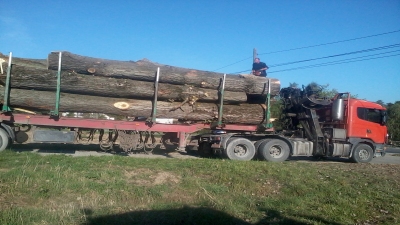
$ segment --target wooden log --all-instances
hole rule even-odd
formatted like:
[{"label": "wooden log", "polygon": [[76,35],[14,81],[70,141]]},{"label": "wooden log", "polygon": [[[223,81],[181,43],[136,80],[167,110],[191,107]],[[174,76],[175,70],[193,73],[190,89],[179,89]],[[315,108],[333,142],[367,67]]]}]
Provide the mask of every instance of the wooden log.
[{"label": "wooden log", "polygon": [[[45,59],[30,59],[15,57],[13,57],[12,60],[12,64],[17,64],[21,66],[24,66],[38,68],[46,69],[47,67],[47,60]],[[6,69],[8,65],[9,56],[5,55],[0,52],[0,58],[3,63],[2,64],[4,71],[3,75],[4,74],[6,73]]]},{"label": "wooden log", "polygon": [[[154,83],[150,82],[140,81],[128,79],[120,79],[108,77],[89,76],[85,75],[67,72],[62,72],[61,77],[61,92],[100,96],[140,99],[153,99],[154,93]],[[48,70],[43,67],[37,66],[33,67],[21,66],[17,64],[12,65],[11,88],[30,89],[49,91],[55,91],[57,83],[56,76],[57,72],[52,70]],[[192,85],[174,85],[160,82],[158,90],[158,99],[166,101],[185,101],[218,102],[218,90],[193,87]],[[226,91],[224,94],[224,102],[228,104],[246,103],[247,99],[245,92],[234,92]],[[0,83],[4,86],[5,78],[5,74],[0,76]]]},{"label": "wooden log", "polygon": [[[137,117],[150,117],[152,110],[152,101],[101,97],[62,93],[61,94],[60,104],[59,108],[60,112],[102,113],[112,115],[119,115]],[[211,103],[196,103],[193,105],[174,102],[165,102],[159,101],[157,104],[157,118],[165,118],[178,119],[184,121],[195,121],[208,122],[215,121],[218,116],[218,105]],[[21,89],[11,89],[9,103],[10,107],[16,107],[28,110],[49,112],[55,109],[55,92],[25,90]],[[261,105],[253,104],[244,104],[240,105],[224,105],[223,112],[223,121],[227,123],[260,124],[263,120],[264,111]],[[113,105],[118,102],[123,102],[128,105],[124,109],[119,109]],[[3,105],[4,93],[4,87],[0,87],[0,101]]]},{"label": "wooden log", "polygon": [[[145,81],[154,81],[154,74],[159,66],[161,71],[160,80],[161,83],[168,83],[180,85],[187,84],[202,88],[217,89],[220,85],[223,74],[219,73],[176,67],[154,63],[148,60],[140,60],[136,62],[132,61],[122,61],[102,59],[82,56],[67,52],[62,52],[62,69],[71,72],[90,75],[103,76],[122,78],[126,78]],[[236,75],[226,75],[225,90],[229,91],[242,92],[249,94],[266,94],[268,87],[268,78],[252,76],[243,77]],[[59,52],[53,52],[48,55],[48,69],[57,70],[58,66],[59,56]],[[271,95],[278,95],[280,88],[280,81],[271,77]]]}]

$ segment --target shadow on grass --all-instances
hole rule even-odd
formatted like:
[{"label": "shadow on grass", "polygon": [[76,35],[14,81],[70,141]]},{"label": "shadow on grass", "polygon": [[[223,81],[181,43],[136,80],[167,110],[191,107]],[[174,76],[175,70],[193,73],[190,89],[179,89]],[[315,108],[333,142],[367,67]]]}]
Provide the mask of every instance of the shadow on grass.
[{"label": "shadow on grass", "polygon": [[[174,158],[184,156],[198,157],[197,151],[190,150],[185,152],[183,151],[176,151],[176,146],[169,146],[165,147],[159,143],[154,149],[145,149],[148,151],[144,151],[143,149],[138,150],[134,150],[129,153],[123,151],[118,145],[114,145],[113,150],[106,150],[108,151],[101,150],[99,144],[74,144],[52,143],[27,143],[21,144],[15,143],[11,146],[10,150],[18,152],[32,152],[48,154],[56,154],[75,155],[79,156],[78,151],[82,156],[91,155],[118,155],[125,156],[146,155],[161,156],[169,158]],[[172,153],[175,155],[170,155]]]},{"label": "shadow on grass", "polygon": [[[146,152],[142,150],[136,150],[129,153],[124,152],[118,145],[115,145],[112,151],[104,151],[100,149],[99,144],[71,144],[49,143],[32,143],[20,144],[16,143],[12,145],[11,150],[21,152],[32,152],[54,154],[58,154],[75,155],[78,151],[82,156],[91,155],[96,155],[91,153],[96,153],[102,155],[140,156],[145,156],[149,154],[153,156],[158,156],[168,158],[174,158],[189,157],[196,158],[200,157],[198,154],[197,148],[192,146],[188,147],[185,151],[177,151],[175,150],[177,146],[169,146],[166,148],[159,144],[152,151]],[[337,163],[351,163],[350,159],[336,157],[320,158],[315,157],[299,156],[294,157],[290,157],[287,161],[311,162],[328,163],[336,162]],[[212,155],[205,158],[222,158],[218,155]]]},{"label": "shadow on grass", "polygon": [[267,216],[261,220],[255,223],[251,223],[234,217],[224,212],[204,207],[189,207],[187,206],[180,209],[160,210],[140,211],[136,211],[118,214],[101,216],[90,216],[94,212],[90,209],[85,209],[84,211],[87,221],[81,224],[85,225],[120,224],[118,225],[150,224],[177,225],[182,224],[203,225],[215,224],[222,225],[226,224],[239,225],[246,225],[255,224],[259,225],[264,224],[297,224],[301,225],[309,224],[313,222],[316,222],[320,224],[326,224],[339,225],[339,224],[331,221],[327,221],[318,217],[308,216],[297,216],[309,221],[308,223],[289,218],[286,218],[277,211],[273,210],[263,210]]}]

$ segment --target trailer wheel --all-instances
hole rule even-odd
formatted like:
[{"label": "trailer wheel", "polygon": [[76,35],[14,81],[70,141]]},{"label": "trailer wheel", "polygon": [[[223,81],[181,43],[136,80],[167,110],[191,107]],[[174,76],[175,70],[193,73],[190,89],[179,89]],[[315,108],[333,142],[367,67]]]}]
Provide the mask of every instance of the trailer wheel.
[{"label": "trailer wheel", "polygon": [[272,139],[261,144],[258,149],[258,154],[260,158],[260,159],[273,162],[282,162],[286,160],[289,157],[290,151],[288,144],[285,141],[277,139]]},{"label": "trailer wheel", "polygon": [[255,153],[255,147],[251,141],[247,139],[243,138],[231,138],[227,143],[226,149],[224,149],[224,153],[226,157],[232,160],[237,160],[248,161],[252,159],[254,157]]},{"label": "trailer wheel", "polygon": [[10,142],[10,138],[8,134],[5,130],[0,128],[0,152],[6,149],[8,146]]},{"label": "trailer wheel", "polygon": [[358,144],[355,149],[353,153],[351,158],[353,162],[360,163],[366,163],[371,161],[373,157],[373,150],[369,145],[365,144]]}]

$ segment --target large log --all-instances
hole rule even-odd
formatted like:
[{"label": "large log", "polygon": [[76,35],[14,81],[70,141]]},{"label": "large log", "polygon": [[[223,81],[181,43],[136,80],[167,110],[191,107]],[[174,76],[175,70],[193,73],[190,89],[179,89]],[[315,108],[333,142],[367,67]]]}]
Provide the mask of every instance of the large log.
[{"label": "large log", "polygon": [[[61,92],[100,96],[139,99],[153,99],[154,93],[154,83],[127,79],[120,79],[108,77],[89,76],[75,73],[65,72],[61,72]],[[42,65],[33,63],[34,66],[19,66],[20,61],[16,60],[15,64],[12,66],[11,75],[11,88],[30,89],[49,91],[55,91],[57,83],[56,75],[57,71],[48,70]],[[218,102],[218,90],[193,87],[192,85],[174,85],[160,82],[158,90],[158,99],[168,101],[185,101]],[[224,103],[231,104],[243,103],[247,101],[247,95],[243,92],[234,92],[226,91],[224,94]],[[0,76],[0,84],[4,85],[5,78],[5,74]],[[26,62],[24,65],[28,65]]]},{"label": "large log", "polygon": [[[104,113],[111,115],[117,115],[150,117],[152,110],[152,101],[101,97],[62,93],[60,101],[60,112]],[[193,105],[186,104],[182,105],[176,102],[165,102],[159,101],[157,104],[157,118],[168,118],[177,119],[185,121],[197,121],[206,122],[215,121],[218,116],[218,105],[210,103],[196,103]],[[18,89],[11,89],[9,103],[10,107],[16,107],[34,111],[40,111],[49,112],[55,108],[55,92],[37,91]],[[262,105],[252,104],[244,104],[240,105],[224,105],[223,110],[223,119],[225,123],[260,124],[263,120],[264,111]],[[114,104],[122,101],[126,103],[126,109],[122,110],[114,106]],[[0,87],[0,101],[3,105],[4,93],[4,87]]]},{"label": "large log", "polygon": [[[82,56],[67,52],[62,52],[62,70],[78,73],[91,75],[124,78],[146,81],[154,81],[155,77],[155,73],[159,66],[161,71],[160,82],[182,85],[185,84],[192,85],[203,88],[216,89],[220,86],[223,74],[219,73],[176,67],[154,63],[148,60],[140,60],[136,62],[132,61],[122,61],[102,59]],[[244,92],[248,94],[265,94],[268,89],[268,78],[250,76],[242,77],[238,75],[226,75],[225,90],[229,91]],[[59,56],[59,52],[53,52],[48,55],[48,68],[54,70],[58,70]],[[271,77],[271,95],[278,95],[281,83],[276,79]]]}]

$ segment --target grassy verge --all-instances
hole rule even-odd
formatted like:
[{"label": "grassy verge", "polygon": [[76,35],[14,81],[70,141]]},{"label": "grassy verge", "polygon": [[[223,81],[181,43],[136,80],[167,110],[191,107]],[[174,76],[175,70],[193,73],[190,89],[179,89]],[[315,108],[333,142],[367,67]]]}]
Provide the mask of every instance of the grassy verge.
[{"label": "grassy verge", "polygon": [[217,159],[148,159],[117,156],[108,157],[74,157],[58,155],[46,156],[30,153],[18,153],[11,151],[0,152],[0,224],[400,224],[400,186],[399,165],[357,164],[345,163],[312,163],[296,162],[270,163],[254,161],[242,162]]}]

